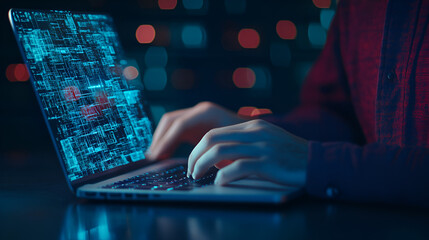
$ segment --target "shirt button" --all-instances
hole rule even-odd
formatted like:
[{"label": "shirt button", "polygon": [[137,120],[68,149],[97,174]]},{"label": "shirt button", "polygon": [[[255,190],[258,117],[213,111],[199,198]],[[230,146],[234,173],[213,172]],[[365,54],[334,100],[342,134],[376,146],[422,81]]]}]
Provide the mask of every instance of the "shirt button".
[{"label": "shirt button", "polygon": [[327,197],[333,199],[338,197],[340,193],[338,189],[336,187],[330,186],[328,187],[327,187],[325,192]]},{"label": "shirt button", "polygon": [[395,72],[391,71],[392,72],[388,72],[387,75],[387,79],[390,81],[394,81],[396,79],[396,75]]}]

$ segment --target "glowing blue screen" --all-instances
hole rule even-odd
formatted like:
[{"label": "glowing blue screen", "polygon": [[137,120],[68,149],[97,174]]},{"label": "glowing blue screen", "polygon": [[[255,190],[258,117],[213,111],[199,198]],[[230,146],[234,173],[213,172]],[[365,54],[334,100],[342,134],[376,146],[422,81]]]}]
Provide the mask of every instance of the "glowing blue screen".
[{"label": "glowing blue screen", "polygon": [[126,81],[122,74],[122,66],[126,64],[111,18],[104,15],[76,13],[65,11],[40,11],[14,10],[11,14],[17,37],[33,79],[33,84],[65,167],[68,176],[71,181],[146,158],[144,153],[150,144],[152,137],[152,127],[141,102],[142,92],[141,82]]}]

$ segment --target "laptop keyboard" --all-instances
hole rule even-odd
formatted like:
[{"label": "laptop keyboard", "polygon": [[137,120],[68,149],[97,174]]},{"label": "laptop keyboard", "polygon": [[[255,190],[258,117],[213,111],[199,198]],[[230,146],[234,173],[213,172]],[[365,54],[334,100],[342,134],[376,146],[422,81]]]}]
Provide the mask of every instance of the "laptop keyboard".
[{"label": "laptop keyboard", "polygon": [[196,180],[191,179],[186,176],[187,167],[184,165],[178,165],[168,169],[163,169],[159,171],[155,171],[149,172],[139,175],[104,186],[101,188],[114,189],[132,189],[155,190],[164,190],[168,191],[175,190],[191,190],[196,187],[202,187],[213,184],[217,172],[217,168],[213,167],[209,169],[207,173],[201,178]]}]

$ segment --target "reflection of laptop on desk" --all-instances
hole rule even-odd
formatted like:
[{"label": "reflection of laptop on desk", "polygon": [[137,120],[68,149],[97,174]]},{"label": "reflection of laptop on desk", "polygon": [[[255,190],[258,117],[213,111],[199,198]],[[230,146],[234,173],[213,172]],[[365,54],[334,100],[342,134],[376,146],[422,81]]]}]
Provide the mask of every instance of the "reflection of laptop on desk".
[{"label": "reflection of laptop on desk", "polygon": [[78,197],[100,199],[170,201],[250,202],[273,203],[281,203],[300,193],[300,189],[282,186],[256,179],[244,179],[223,187],[212,185],[216,171],[214,167],[200,180],[191,180],[186,177],[186,159],[174,159],[153,163],[145,161],[145,151],[152,141],[152,124],[142,100],[143,88],[138,80],[127,81],[122,76],[122,67],[126,62],[111,18],[107,15],[61,11],[39,11],[10,9],[9,17],[22,54],[31,74],[31,80],[69,186]]}]

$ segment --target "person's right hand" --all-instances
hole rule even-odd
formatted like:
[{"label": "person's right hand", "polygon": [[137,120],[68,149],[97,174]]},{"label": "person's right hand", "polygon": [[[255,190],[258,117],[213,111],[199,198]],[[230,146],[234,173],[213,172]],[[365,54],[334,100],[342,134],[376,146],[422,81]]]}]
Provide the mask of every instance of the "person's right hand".
[{"label": "person's right hand", "polygon": [[164,114],[158,125],[153,137],[153,141],[147,154],[147,158],[151,160],[160,160],[170,157],[181,143],[185,142],[196,145],[207,132],[212,129],[240,123],[247,121],[247,119],[241,118],[236,114],[220,106],[210,102],[201,102],[193,107],[175,111]]}]

